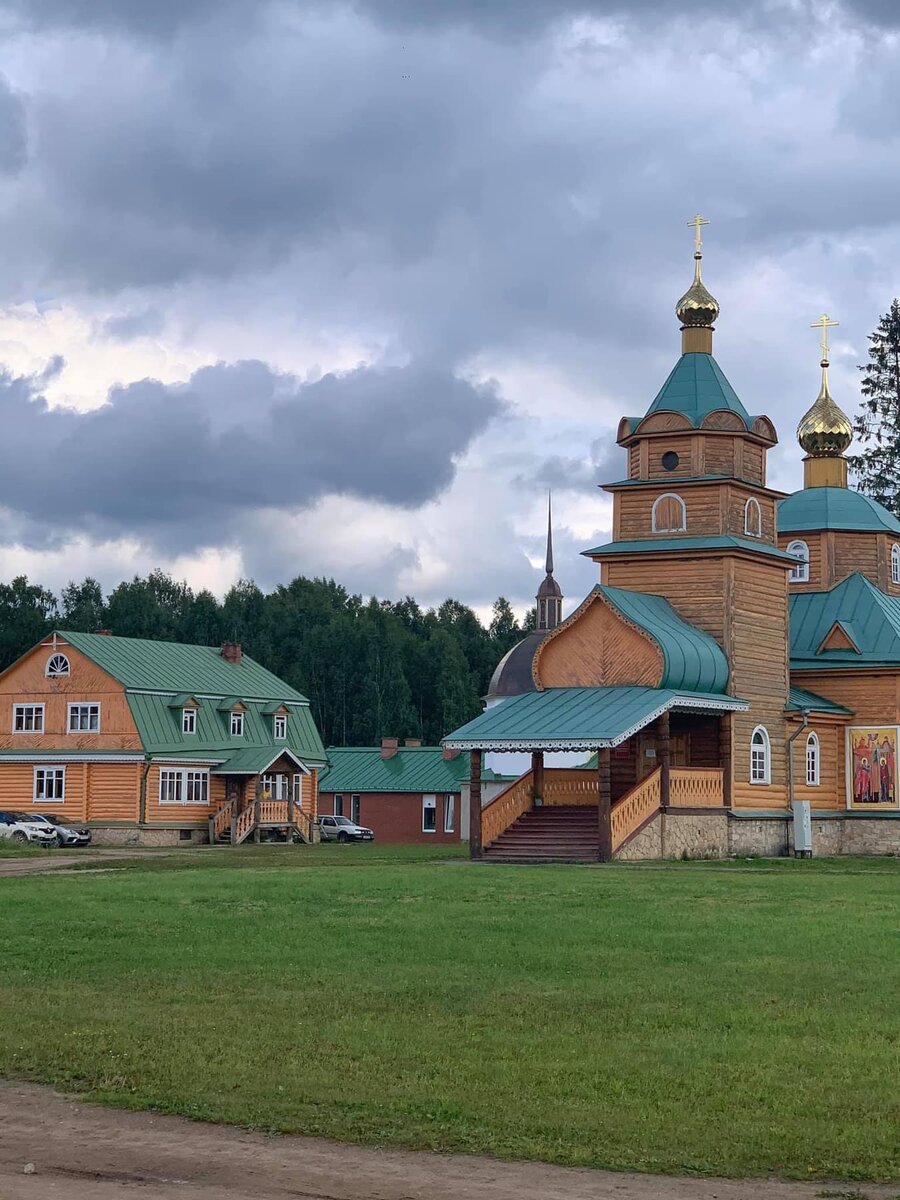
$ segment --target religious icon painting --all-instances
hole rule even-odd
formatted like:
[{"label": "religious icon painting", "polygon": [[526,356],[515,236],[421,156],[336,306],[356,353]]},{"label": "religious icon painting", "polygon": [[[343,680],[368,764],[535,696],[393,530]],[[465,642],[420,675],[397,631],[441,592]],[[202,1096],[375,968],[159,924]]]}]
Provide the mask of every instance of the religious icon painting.
[{"label": "religious icon painting", "polygon": [[900,788],[898,784],[898,727],[858,727],[848,729],[848,777],[849,807],[854,810],[863,811],[894,810],[900,809]]}]

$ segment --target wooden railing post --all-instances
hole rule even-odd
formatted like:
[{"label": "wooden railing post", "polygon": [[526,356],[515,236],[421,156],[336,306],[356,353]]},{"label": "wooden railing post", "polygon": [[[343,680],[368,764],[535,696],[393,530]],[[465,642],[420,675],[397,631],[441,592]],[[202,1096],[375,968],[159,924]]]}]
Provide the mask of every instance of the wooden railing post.
[{"label": "wooden railing post", "polygon": [[660,801],[662,810],[666,811],[670,805],[671,784],[670,786],[671,758],[670,713],[665,711],[657,720],[657,748],[660,771]]},{"label": "wooden railing post", "polygon": [[534,805],[539,806],[543,804],[544,796],[544,755],[543,751],[536,751],[532,753],[532,800]]},{"label": "wooden railing post", "polygon": [[234,795],[231,800],[230,823],[230,839],[231,845],[236,845],[237,829],[236,827],[238,814],[238,804],[237,799]]},{"label": "wooden railing post", "polygon": [[256,843],[260,843],[260,825],[261,809],[262,779],[259,778],[256,785],[254,800],[254,824],[255,828],[254,839]]},{"label": "wooden railing post", "polygon": [[611,817],[611,752],[608,747],[598,750],[598,860],[604,862],[611,861],[613,851]]},{"label": "wooden railing post", "polygon": [[730,809],[732,801],[732,713],[724,713],[720,715],[719,730],[719,757],[722,770],[723,805]]},{"label": "wooden railing post", "polygon": [[481,779],[482,757],[481,751],[473,750],[470,754],[469,803],[469,840],[470,858],[479,859],[482,853],[482,790]]},{"label": "wooden railing post", "polygon": [[292,845],[294,836],[294,813],[293,788],[293,782],[289,775],[286,777],[287,793],[288,843]]}]

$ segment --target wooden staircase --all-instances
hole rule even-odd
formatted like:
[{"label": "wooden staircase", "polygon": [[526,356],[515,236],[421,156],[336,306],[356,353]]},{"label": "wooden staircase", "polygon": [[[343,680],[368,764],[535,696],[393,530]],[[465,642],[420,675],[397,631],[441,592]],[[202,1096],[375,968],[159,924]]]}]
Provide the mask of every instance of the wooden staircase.
[{"label": "wooden staircase", "polygon": [[598,807],[585,805],[554,805],[531,808],[524,813],[496,838],[484,851],[485,860],[521,863],[554,862],[566,863],[595,862],[598,857],[599,840],[598,829]]},{"label": "wooden staircase", "polygon": [[209,837],[211,843],[239,845],[253,836],[258,842],[262,829],[283,830],[289,842],[298,838],[308,844],[317,839],[317,830],[310,816],[295,803],[283,800],[258,799],[237,810],[234,801],[228,801],[209,818]]}]

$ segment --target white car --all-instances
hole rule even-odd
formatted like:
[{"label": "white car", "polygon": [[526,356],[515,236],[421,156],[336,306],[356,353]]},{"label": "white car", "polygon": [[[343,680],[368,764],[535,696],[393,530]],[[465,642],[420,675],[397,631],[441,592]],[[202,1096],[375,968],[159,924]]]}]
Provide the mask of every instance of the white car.
[{"label": "white car", "polygon": [[345,816],[319,816],[318,821],[321,841],[337,841],[343,843],[354,841],[374,841],[374,833],[371,829],[357,825]]},{"label": "white car", "polygon": [[0,837],[5,837],[20,845],[32,844],[47,847],[54,847],[58,845],[58,836],[55,828],[42,819],[34,820],[27,814],[4,810],[0,812]]},{"label": "white car", "polygon": [[72,847],[89,845],[92,838],[90,830],[84,827],[76,827],[63,823],[57,815],[51,813],[45,814],[26,814],[19,812],[12,815],[47,826],[56,833],[58,845]]}]

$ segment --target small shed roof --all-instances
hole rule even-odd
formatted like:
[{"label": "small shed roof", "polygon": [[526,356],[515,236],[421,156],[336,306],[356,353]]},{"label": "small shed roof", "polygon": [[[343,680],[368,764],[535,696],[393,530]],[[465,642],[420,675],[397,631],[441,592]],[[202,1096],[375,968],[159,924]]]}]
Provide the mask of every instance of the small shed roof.
[{"label": "small shed roof", "polygon": [[836,715],[853,715],[852,710],[814,693],[795,687],[790,687],[788,704],[786,706],[786,711],[795,711],[808,710],[813,713],[828,713]]},{"label": "small shed roof", "polygon": [[[441,747],[401,747],[390,758],[382,758],[381,747],[334,747],[327,750],[329,766],[320,776],[319,791],[349,793],[386,792],[406,792],[421,793],[458,792],[469,771],[468,758],[458,755],[447,760]],[[495,774],[487,768],[482,777],[490,780]]]},{"label": "small shed roof", "polygon": [[712,712],[747,710],[747,701],[715,693],[703,693],[636,686],[551,688],[510,698],[494,706],[444,739],[444,744],[455,748],[506,751],[537,750],[589,750],[619,745],[665,712],[675,709]]}]

